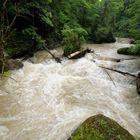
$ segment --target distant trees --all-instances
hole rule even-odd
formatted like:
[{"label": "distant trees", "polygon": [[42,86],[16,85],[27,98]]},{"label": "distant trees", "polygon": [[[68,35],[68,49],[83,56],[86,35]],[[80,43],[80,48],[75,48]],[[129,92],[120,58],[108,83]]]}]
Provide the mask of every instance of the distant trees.
[{"label": "distant trees", "polygon": [[118,35],[129,37],[131,37],[137,40],[139,40],[140,38],[140,11],[139,6],[140,8],[140,1],[138,0],[124,0],[124,4],[123,9],[121,9],[118,15],[117,20],[116,28]]},{"label": "distant trees", "polygon": [[[103,1],[95,0],[76,0],[78,1],[70,0],[66,0],[68,1],[63,0],[59,1],[55,0],[29,0],[31,1],[25,0],[11,0],[13,1],[6,0],[7,17],[10,18],[11,16],[15,17],[15,6],[19,5],[18,6],[18,12],[20,16],[16,17],[16,21],[13,25],[13,29],[17,29],[14,33],[18,32],[22,32],[23,36],[25,34],[31,37],[35,42],[33,45],[35,45],[39,47],[45,43],[50,44],[54,41],[62,42],[62,44],[64,43],[63,39],[64,35],[63,36],[64,29],[66,32],[66,26],[70,28],[75,30],[75,28],[83,28],[80,30],[85,30],[87,33],[85,40],[89,39],[90,40],[101,43],[100,42],[108,41],[108,36],[111,35],[113,36],[112,32],[114,27],[116,14],[117,14],[122,0],[115,2],[115,0],[101,0]],[[96,41],[99,40],[101,41]]]},{"label": "distant trees", "polygon": [[134,38],[135,39],[135,43],[136,45],[129,48],[121,49],[118,50],[119,53],[126,54],[136,55],[140,55],[140,7],[139,9],[140,5],[140,1],[138,0],[125,0],[123,4],[124,4],[123,9],[121,9],[117,17],[116,30],[116,35],[118,36]]},{"label": "distant trees", "polygon": [[128,22],[129,32],[130,36],[131,36],[136,39],[139,40],[140,38],[140,7],[139,9],[140,5],[140,1],[138,0],[133,1],[135,0],[131,1],[130,6],[127,8],[126,13],[127,14],[129,18]]},{"label": "distant trees", "polygon": [[99,43],[106,42],[114,42],[114,30],[116,35],[127,36],[133,37],[138,39],[140,35],[140,25],[139,21],[140,17],[140,9],[139,11],[140,1],[138,0],[101,0],[103,1],[95,0],[60,0],[62,1],[56,0],[0,0],[0,13],[1,17],[0,26],[0,58],[4,57],[4,50],[11,56],[20,56],[16,54],[24,54],[33,51],[31,50],[42,48],[47,45],[50,48],[56,44],[60,44],[64,47],[64,51],[68,53],[75,51],[80,49],[81,44],[88,40]]},{"label": "distant trees", "polygon": [[[4,0],[0,2],[1,7],[0,8],[0,17],[1,15],[0,22],[0,68],[1,66],[0,72],[2,73],[4,72],[6,60],[4,52],[5,48],[5,47],[7,44],[7,42],[10,36],[13,31],[13,27],[17,18],[19,15],[19,7],[18,7],[20,3],[15,3],[14,5],[10,2],[8,0]],[[10,14],[14,13],[14,17],[13,15],[11,19],[9,16],[9,11],[8,7],[10,7],[11,10],[12,8],[12,13],[10,13]]]}]

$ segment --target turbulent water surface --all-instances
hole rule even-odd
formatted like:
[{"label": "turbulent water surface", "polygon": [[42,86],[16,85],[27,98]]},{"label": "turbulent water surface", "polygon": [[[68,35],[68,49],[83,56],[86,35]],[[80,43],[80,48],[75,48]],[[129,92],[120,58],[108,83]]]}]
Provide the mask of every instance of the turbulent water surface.
[{"label": "turbulent water surface", "polygon": [[[38,57],[43,57],[42,61],[36,64],[34,64],[29,61],[24,62],[24,66],[22,69],[11,72],[11,78],[1,79],[0,82],[0,140],[66,140],[77,126],[86,119],[91,116],[100,113],[112,118],[118,122],[122,126],[135,136],[140,137],[140,96],[136,93],[135,80],[133,77],[123,75],[110,71],[104,70],[98,66],[104,66],[136,74],[140,69],[140,59],[131,56],[117,55],[116,50],[117,48],[130,46],[126,43],[122,42],[120,43],[95,45],[84,45],[95,50],[95,54],[88,54],[83,58],[76,60],[70,60],[64,59],[61,65],[48,57],[48,59],[42,55]],[[109,59],[117,58],[122,60],[118,63]],[[40,59],[37,57],[36,61]]]}]

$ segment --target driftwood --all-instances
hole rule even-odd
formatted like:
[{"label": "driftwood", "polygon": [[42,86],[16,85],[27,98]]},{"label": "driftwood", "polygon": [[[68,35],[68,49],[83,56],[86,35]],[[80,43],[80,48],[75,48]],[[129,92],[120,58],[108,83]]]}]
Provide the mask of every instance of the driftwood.
[{"label": "driftwood", "polygon": [[127,58],[121,59],[121,61],[129,60],[140,59],[136,57],[133,58],[129,58],[125,59]]},{"label": "driftwood", "polygon": [[103,57],[99,56],[98,59],[98,60],[111,61],[116,62],[120,62],[121,60],[122,59],[108,57]]},{"label": "driftwood", "polygon": [[50,53],[52,52],[46,47],[43,48],[54,58],[56,62],[61,63],[62,60],[58,57],[57,58],[54,54]]},{"label": "driftwood", "polygon": [[71,59],[77,59],[82,57],[85,56],[86,53],[93,53],[95,51],[91,51],[93,50],[86,48],[88,49],[81,50],[83,51],[78,51],[69,55],[68,58]]},{"label": "driftwood", "polygon": [[127,58],[129,59],[125,58],[120,59],[118,58],[106,57],[98,56],[98,58],[97,56],[98,60],[110,61],[115,62],[121,62],[126,60],[130,60],[139,59],[137,58]]},{"label": "driftwood", "polygon": [[117,72],[124,75],[128,75],[133,77],[138,78],[138,76],[130,73],[129,72],[125,72],[118,70],[106,67],[102,66],[98,66],[104,69],[110,70],[116,72]]}]

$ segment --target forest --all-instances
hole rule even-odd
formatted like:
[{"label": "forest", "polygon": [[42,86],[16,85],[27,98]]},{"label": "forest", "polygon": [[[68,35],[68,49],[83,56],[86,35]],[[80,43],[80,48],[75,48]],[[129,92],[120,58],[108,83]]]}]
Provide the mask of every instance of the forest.
[{"label": "forest", "polygon": [[107,42],[115,42],[115,37],[127,37],[135,39],[134,45],[130,48],[119,50],[118,49],[118,53],[122,53],[136,55],[140,55],[140,25],[139,21],[140,15],[140,10],[139,8],[140,4],[140,0],[75,0],[60,0],[62,1],[54,0],[1,0],[0,5],[0,13],[1,17],[0,22],[0,63],[2,71],[4,71],[4,67],[7,58],[17,58],[26,55],[33,55],[32,53],[40,49],[44,49],[46,46],[49,50],[59,46],[63,47],[65,57],[66,56],[80,49],[82,44],[86,42],[102,43]]}]

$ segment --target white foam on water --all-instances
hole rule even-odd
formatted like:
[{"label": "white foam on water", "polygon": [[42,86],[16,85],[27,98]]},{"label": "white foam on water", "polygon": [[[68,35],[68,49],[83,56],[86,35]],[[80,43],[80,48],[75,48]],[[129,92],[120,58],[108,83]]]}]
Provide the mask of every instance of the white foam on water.
[{"label": "white foam on water", "polygon": [[[108,75],[103,69],[98,67],[99,64],[107,64],[101,60],[94,63],[92,60],[93,56],[89,54],[83,58],[76,60],[66,60],[62,62],[62,64],[57,63],[53,60],[47,60],[39,64],[33,64],[26,61],[23,68],[12,72],[11,76],[13,79],[9,78],[8,80],[4,81],[2,86],[0,88],[0,139],[3,140],[66,140],[77,126],[86,119],[91,116],[101,113],[116,120],[119,124],[125,128],[135,136],[140,136],[140,111],[139,107],[140,103],[140,98],[137,94],[135,90],[135,86],[129,83],[130,79],[126,80],[126,77],[116,73],[110,72],[109,73],[113,80],[113,82]],[[114,63],[108,62],[108,66],[114,65]],[[15,79],[16,81],[12,80]]]}]

